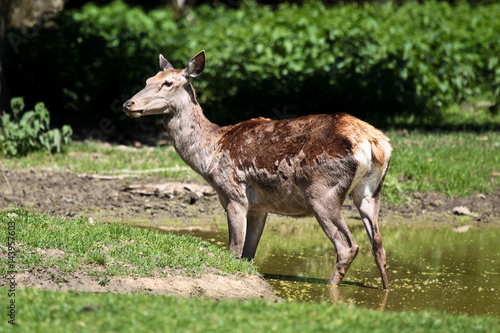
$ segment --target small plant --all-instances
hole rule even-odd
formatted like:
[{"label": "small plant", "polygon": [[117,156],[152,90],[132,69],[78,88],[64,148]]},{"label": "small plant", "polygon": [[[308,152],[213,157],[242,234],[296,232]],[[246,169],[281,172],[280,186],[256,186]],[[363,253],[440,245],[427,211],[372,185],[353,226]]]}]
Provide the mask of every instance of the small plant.
[{"label": "small plant", "polygon": [[15,97],[11,101],[12,114],[4,113],[1,117],[2,127],[0,130],[0,154],[8,156],[23,156],[32,151],[44,149],[50,152],[60,152],[62,144],[69,144],[71,141],[72,130],[69,125],[65,125],[60,129],[53,129],[49,130],[50,120],[50,114],[42,101],[35,105],[34,110],[23,112],[25,106],[23,97]]},{"label": "small plant", "polygon": [[98,282],[99,285],[104,287],[105,286],[109,284],[110,280],[108,277],[106,277],[104,278]]},{"label": "small plant", "polygon": [[106,253],[105,253],[98,251],[92,251],[87,254],[86,262],[89,263],[94,263],[100,265],[104,265],[107,263],[108,259]]}]

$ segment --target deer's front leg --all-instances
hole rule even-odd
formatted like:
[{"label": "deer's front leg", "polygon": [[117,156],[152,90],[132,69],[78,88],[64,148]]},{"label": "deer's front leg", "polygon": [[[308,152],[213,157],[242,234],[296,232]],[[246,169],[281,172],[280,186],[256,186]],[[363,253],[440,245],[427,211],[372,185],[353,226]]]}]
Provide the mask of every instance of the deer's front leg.
[{"label": "deer's front leg", "polygon": [[238,257],[242,256],[243,249],[245,242],[246,232],[247,228],[246,207],[236,202],[230,202],[227,206],[226,210],[227,214],[228,221],[229,237],[229,249],[232,253],[234,255]]},{"label": "deer's front leg", "polygon": [[254,258],[265,224],[266,223],[267,213],[263,212],[254,212],[250,211],[247,215],[247,231],[243,250],[242,257],[246,258],[250,260]]}]

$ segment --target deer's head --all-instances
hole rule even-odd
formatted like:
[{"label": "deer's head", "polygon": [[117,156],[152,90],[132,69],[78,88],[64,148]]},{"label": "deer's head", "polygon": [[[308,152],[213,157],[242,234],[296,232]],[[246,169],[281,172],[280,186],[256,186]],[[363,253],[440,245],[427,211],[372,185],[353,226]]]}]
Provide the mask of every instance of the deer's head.
[{"label": "deer's head", "polygon": [[183,98],[192,94],[193,99],[194,93],[190,84],[190,79],[195,77],[202,73],[205,67],[206,58],[204,49],[190,60],[185,69],[174,69],[172,65],[160,54],[160,65],[161,71],[151,78],[147,79],[145,88],[140,91],[130,99],[123,104],[123,109],[129,117],[136,118],[147,115],[164,114],[172,114]]}]

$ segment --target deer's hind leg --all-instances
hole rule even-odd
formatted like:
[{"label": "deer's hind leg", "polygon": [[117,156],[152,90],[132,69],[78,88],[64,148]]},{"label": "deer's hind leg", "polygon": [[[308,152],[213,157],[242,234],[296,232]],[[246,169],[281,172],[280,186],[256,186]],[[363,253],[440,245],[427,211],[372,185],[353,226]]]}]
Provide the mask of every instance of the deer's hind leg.
[{"label": "deer's hind leg", "polygon": [[343,217],[341,209],[345,196],[335,197],[328,196],[324,198],[309,200],[315,215],[320,225],[327,236],[334,245],[337,253],[337,259],[332,276],[327,283],[330,285],[339,285],[346,273],[349,267],[357,255],[359,248],[350,231]]},{"label": "deer's hind leg", "polygon": [[380,207],[380,203],[381,191],[385,176],[385,173],[381,174],[371,173],[362,178],[359,182],[352,190],[351,195],[354,203],[358,209],[365,227],[372,246],[372,252],[381,276],[383,287],[385,289],[389,289],[389,286],[386,271],[386,256],[378,226],[378,219]]}]

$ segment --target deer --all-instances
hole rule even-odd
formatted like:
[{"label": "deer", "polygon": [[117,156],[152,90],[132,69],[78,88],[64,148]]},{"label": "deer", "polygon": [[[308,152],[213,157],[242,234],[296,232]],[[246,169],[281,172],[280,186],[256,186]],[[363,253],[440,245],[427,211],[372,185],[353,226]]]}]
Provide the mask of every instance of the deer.
[{"label": "deer", "polygon": [[359,247],[352,235],[343,217],[342,205],[349,194],[360,215],[372,246],[372,252],[381,277],[383,289],[388,290],[389,286],[386,271],[386,256],[379,230],[378,222],[382,186],[388,170],[392,148],[388,138],[379,130],[364,121],[345,113],[307,115],[293,119],[273,120],[261,117],[244,121],[234,125],[221,127],[208,120],[198,102],[191,80],[203,72],[206,65],[206,55],[204,49],[189,60],[185,69],[175,69],[160,53],[159,60],[161,71],[146,80],[146,87],[124,103],[123,110],[131,119],[151,115],[163,115],[163,124],[174,148],[184,162],[205,179],[214,189],[227,216],[230,252],[237,257],[253,260],[269,213],[295,217],[314,216],[324,232],[336,249],[337,258],[332,275],[326,285],[338,286],[358,253]]}]

